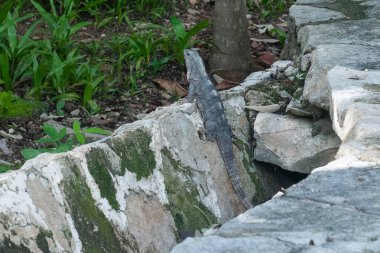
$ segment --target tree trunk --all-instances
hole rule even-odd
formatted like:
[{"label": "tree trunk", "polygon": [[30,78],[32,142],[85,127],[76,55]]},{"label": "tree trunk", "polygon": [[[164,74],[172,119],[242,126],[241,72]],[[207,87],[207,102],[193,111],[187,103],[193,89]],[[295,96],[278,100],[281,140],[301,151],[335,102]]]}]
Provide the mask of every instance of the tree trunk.
[{"label": "tree trunk", "polygon": [[248,31],[248,23],[246,17],[246,0],[215,0],[215,6],[213,24],[213,48],[210,62],[212,71],[225,71],[232,72],[236,71],[241,72],[248,72],[250,67],[250,62],[251,58],[250,51],[250,47]]}]

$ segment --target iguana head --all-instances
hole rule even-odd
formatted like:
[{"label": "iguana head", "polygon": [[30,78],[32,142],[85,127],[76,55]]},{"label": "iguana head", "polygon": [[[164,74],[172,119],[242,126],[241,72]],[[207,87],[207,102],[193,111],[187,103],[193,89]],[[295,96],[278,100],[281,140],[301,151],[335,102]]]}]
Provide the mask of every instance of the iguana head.
[{"label": "iguana head", "polygon": [[188,80],[192,69],[195,69],[200,73],[207,75],[205,69],[202,59],[198,53],[198,52],[189,49],[185,49],[184,52],[184,57],[187,69]]},{"label": "iguana head", "polygon": [[196,59],[200,57],[198,53],[196,51],[188,49],[185,49],[184,52],[184,57],[187,69],[190,69],[193,65],[196,60]]}]

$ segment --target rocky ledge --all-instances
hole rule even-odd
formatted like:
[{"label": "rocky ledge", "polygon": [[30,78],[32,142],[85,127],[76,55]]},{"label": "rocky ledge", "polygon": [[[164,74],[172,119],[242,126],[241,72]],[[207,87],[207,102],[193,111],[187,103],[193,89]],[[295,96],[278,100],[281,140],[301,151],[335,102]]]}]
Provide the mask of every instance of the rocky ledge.
[{"label": "rocky ledge", "polygon": [[[305,135],[303,131],[309,123],[302,120],[287,122],[291,116],[283,117],[266,113],[257,116],[254,127],[257,144],[254,158],[278,165],[289,170],[311,172],[311,175],[299,183],[277,194],[273,199],[246,212],[231,220],[218,229],[208,231],[205,236],[197,238],[188,238],[173,249],[172,253],[193,252],[266,252],[270,253],[303,252],[315,253],[350,252],[380,252],[380,118],[380,54],[379,31],[380,1],[328,0],[299,0],[290,8],[289,21],[289,35],[284,56],[293,59],[306,74],[305,85],[301,97],[290,104],[296,104],[300,101],[328,112],[331,119],[330,125],[339,139],[318,136],[323,132],[315,132],[321,146],[326,146],[326,140],[330,142],[331,149],[338,148],[336,153],[329,152],[321,153],[316,149],[308,155],[316,158],[305,162],[295,161],[294,156],[301,158],[306,153],[303,149],[308,149],[310,140],[300,141]],[[335,156],[332,161],[318,167],[309,167],[311,161],[319,162],[328,156]],[[297,153],[289,153],[284,142],[288,144],[288,150],[292,145],[299,145]],[[293,138],[285,140],[285,132],[294,131]],[[315,122],[319,121],[320,114],[316,113],[314,117]],[[265,124],[273,125],[270,134]],[[275,140],[274,133],[278,136]]]},{"label": "rocky ledge", "polygon": [[[228,121],[234,134],[234,150],[241,180],[245,191],[256,207],[246,212],[233,190],[216,143],[204,141],[200,130],[203,125],[199,111],[193,103],[177,104],[159,109],[140,120],[120,127],[112,136],[61,154],[43,154],[29,161],[19,170],[0,174],[0,252],[170,252],[314,252],[380,252],[380,193],[378,185],[380,180],[380,54],[378,20],[380,9],[380,1],[328,0],[299,0],[290,10],[289,36],[284,56],[295,60],[275,62],[268,71],[252,73],[241,85],[221,93]],[[307,177],[308,178],[289,188],[295,181]],[[214,224],[224,224],[219,228]]]}]

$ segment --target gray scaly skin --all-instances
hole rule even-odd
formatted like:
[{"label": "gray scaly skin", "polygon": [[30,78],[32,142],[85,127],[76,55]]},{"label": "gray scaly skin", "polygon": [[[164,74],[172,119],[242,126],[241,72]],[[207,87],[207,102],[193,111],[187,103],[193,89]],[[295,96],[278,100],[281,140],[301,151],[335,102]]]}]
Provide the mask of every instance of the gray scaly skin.
[{"label": "gray scaly skin", "polygon": [[253,207],[242,188],[239,175],[237,170],[235,157],[233,151],[232,136],[232,132],[229,126],[224,113],[224,108],[220,97],[213,84],[210,80],[207,74],[202,60],[198,53],[192,50],[185,50],[184,54],[187,70],[187,75],[190,85],[187,100],[191,103],[195,99],[202,115],[206,132],[206,138],[210,141],[216,141],[233,187],[237,195],[245,207],[248,209]]}]

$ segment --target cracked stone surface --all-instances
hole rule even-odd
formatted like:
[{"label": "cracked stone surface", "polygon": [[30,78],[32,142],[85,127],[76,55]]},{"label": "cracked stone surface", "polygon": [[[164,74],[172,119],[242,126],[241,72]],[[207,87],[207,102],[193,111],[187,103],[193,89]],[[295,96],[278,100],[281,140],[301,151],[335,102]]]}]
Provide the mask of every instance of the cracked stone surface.
[{"label": "cracked stone surface", "polygon": [[174,248],[173,253],[186,252],[249,252],[253,253],[262,252],[379,252],[380,246],[380,193],[378,189],[378,183],[380,179],[380,169],[358,162],[352,162],[350,167],[346,167],[346,161],[342,160],[316,170],[307,179],[288,189],[284,195],[252,209],[223,225],[217,232],[202,238],[190,238]]},{"label": "cracked stone surface", "polygon": [[319,45],[312,53],[311,66],[306,77],[303,97],[312,104],[329,111],[330,105],[330,100],[329,89],[327,79],[327,75],[329,70],[336,66],[341,66],[362,71],[367,70],[380,70],[380,47],[376,47],[356,45],[334,44],[328,45]]},{"label": "cracked stone surface", "polygon": [[[233,219],[216,230],[210,230],[204,237],[187,239],[173,249],[172,253],[193,252],[223,252],[278,253],[289,252],[312,253],[380,253],[380,193],[379,189],[380,175],[380,49],[378,37],[379,30],[380,2],[376,0],[355,1],[351,0],[298,0],[290,10],[289,19],[289,33],[283,56],[300,61],[303,70],[307,70],[311,54],[311,65],[306,77],[303,98],[312,104],[329,112],[333,129],[342,142],[334,159],[324,166],[315,168],[309,177],[288,189],[275,195],[273,199],[246,212]],[[284,167],[284,162],[298,157],[308,149],[308,140],[301,130],[294,131],[292,137],[282,134],[292,123],[284,123],[287,116],[259,114],[254,125],[257,139],[256,156]],[[294,148],[291,140],[298,140],[299,146],[298,153],[290,153]],[[269,141],[264,139],[273,134],[280,136]],[[330,9],[325,14],[319,15],[324,8]],[[271,128],[266,128],[265,124],[270,124]],[[297,167],[292,163],[291,168]],[[271,122],[272,118],[278,121]],[[271,134],[268,129],[273,129]]]},{"label": "cracked stone surface", "polygon": [[[198,131],[204,125],[195,103],[183,103],[160,108],[138,121],[122,126],[111,136],[89,144],[80,146],[69,152],[58,154],[43,154],[26,162],[20,170],[0,174],[0,252],[99,252],[169,252],[177,242],[215,223],[223,223],[246,210],[233,189],[216,143],[201,140]],[[226,116],[233,132],[236,143],[234,149],[240,181],[249,198],[261,203],[268,195],[261,187],[261,180],[250,158],[250,143],[251,137],[250,126],[245,110],[244,93],[253,85],[272,76],[269,72],[252,74],[243,85],[222,93]]]},{"label": "cracked stone surface", "polygon": [[323,166],[333,160],[340,145],[341,141],[332,130],[330,119],[326,119],[325,129],[315,129],[312,118],[298,118],[290,116],[285,116],[269,113],[259,113],[256,118],[254,125],[254,137],[256,141],[256,147],[254,150],[254,158],[259,161],[274,164],[286,170],[308,174],[314,169],[318,167]]},{"label": "cracked stone surface", "polygon": [[380,46],[380,19],[369,19],[367,20],[360,20],[346,21],[329,24],[313,25],[308,25],[301,28],[298,33],[298,42],[301,46],[301,53],[304,54],[308,53],[314,50],[318,45],[335,44],[363,45],[366,46]]}]

